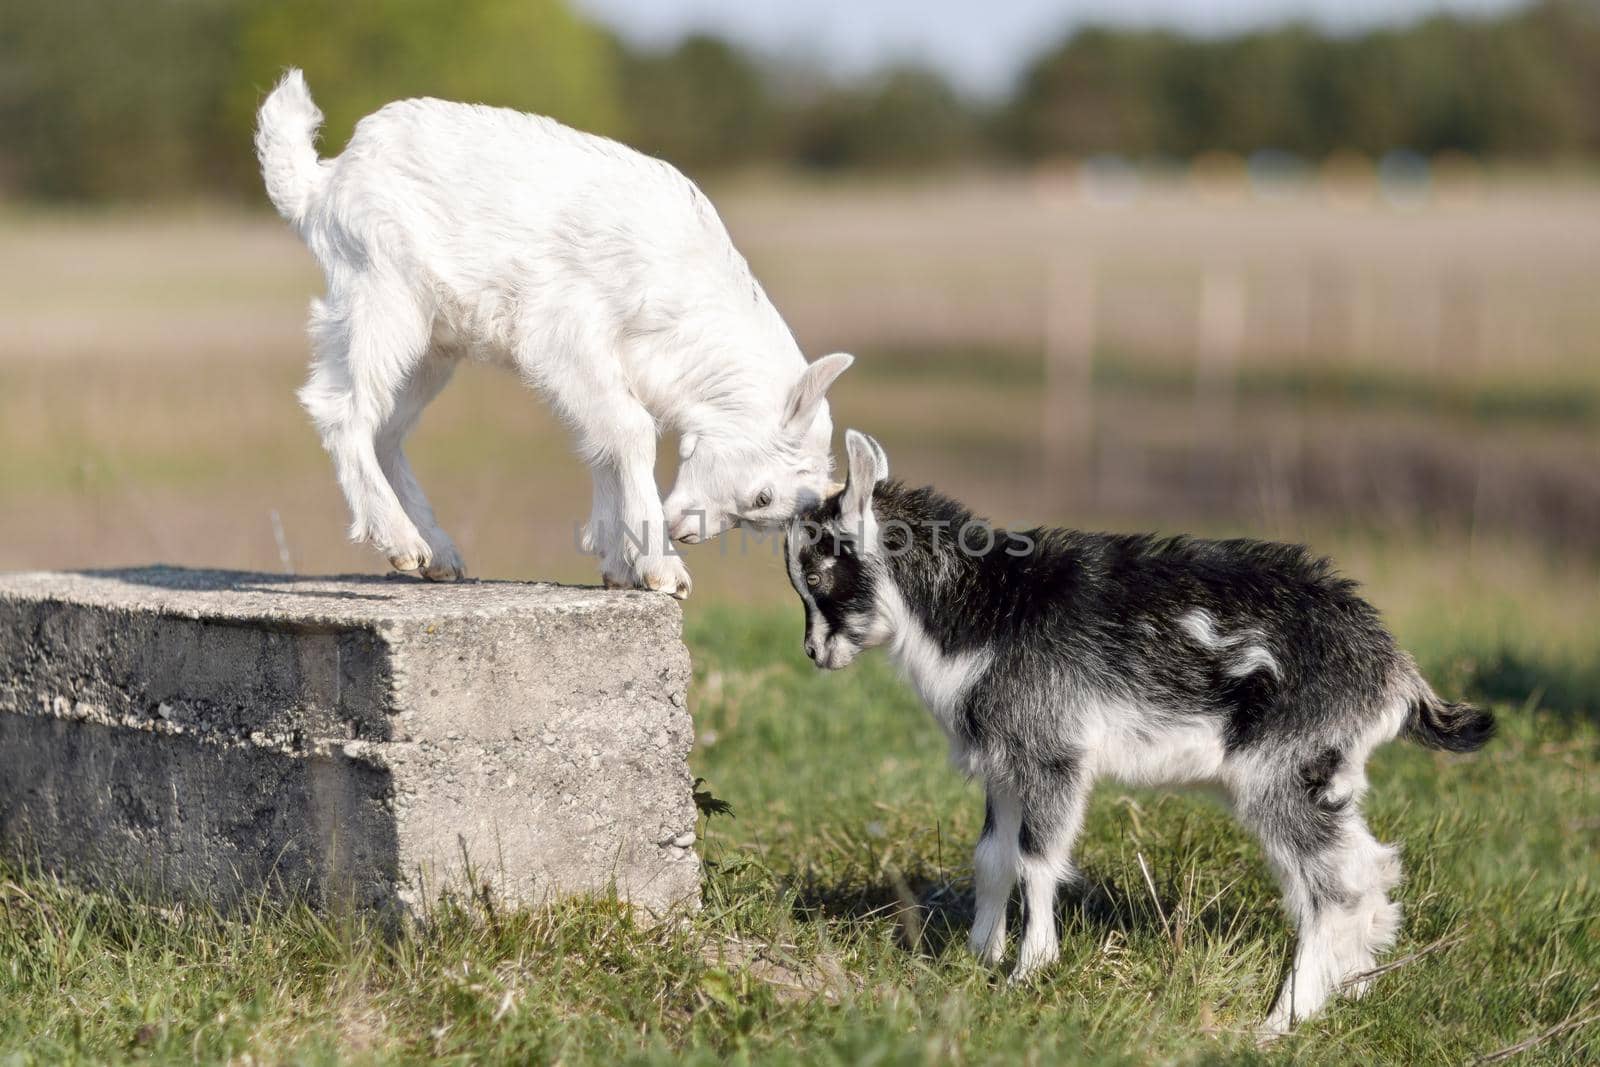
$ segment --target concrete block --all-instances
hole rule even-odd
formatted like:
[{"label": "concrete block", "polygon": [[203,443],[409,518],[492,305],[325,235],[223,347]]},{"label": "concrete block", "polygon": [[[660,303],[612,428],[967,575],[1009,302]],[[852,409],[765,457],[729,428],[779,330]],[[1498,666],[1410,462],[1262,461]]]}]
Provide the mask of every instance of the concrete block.
[{"label": "concrete block", "polygon": [[314,578],[165,568],[0,575],[0,855],[161,900],[200,899],[228,909],[268,894],[390,910],[416,910],[441,888],[463,889],[468,866],[507,903],[534,904],[567,894],[610,891],[654,913],[699,900],[699,866],[693,843],[696,817],[686,759],[694,736],[686,705],[689,665],[678,602],[658,594],[501,582],[431,584],[400,578]]}]

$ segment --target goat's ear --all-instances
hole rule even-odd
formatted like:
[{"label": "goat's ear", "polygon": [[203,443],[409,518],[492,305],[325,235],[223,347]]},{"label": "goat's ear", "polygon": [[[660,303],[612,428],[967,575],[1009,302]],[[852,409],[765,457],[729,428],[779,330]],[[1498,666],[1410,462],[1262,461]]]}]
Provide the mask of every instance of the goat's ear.
[{"label": "goat's ear", "polygon": [[835,353],[820,358],[809,364],[791,390],[787,399],[784,418],[785,431],[795,436],[803,435],[810,427],[829,387],[854,362],[854,356],[844,353]]},{"label": "goat's ear", "polygon": [[889,476],[888,458],[881,446],[871,437],[853,429],[846,432],[846,448],[848,459],[848,474],[841,501],[841,514],[848,525],[864,525],[869,518],[873,490],[877,484]]}]

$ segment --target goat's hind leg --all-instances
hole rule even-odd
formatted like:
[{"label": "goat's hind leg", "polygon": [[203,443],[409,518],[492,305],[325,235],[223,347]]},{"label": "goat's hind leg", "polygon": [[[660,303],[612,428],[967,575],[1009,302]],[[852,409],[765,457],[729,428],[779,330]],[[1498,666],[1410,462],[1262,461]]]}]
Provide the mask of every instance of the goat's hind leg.
[{"label": "goat's hind leg", "polygon": [[393,410],[381,430],[376,443],[379,461],[402,506],[429,546],[431,560],[420,569],[423,577],[433,580],[456,580],[466,576],[465,565],[453,541],[441,528],[403,450],[403,444],[426,406],[446,385],[454,370],[454,358],[433,349],[413,370],[396,396]]},{"label": "goat's hind leg", "polygon": [[1391,947],[1400,924],[1399,906],[1390,901],[1387,893],[1401,878],[1397,849],[1379,843],[1368,830],[1350,793],[1340,796],[1315,785],[1308,789],[1303,767],[1297,781],[1277,790],[1278,803],[1261,806],[1246,816],[1260,835],[1285,892],[1285,905],[1296,926],[1297,940],[1292,968],[1264,1025],[1268,1032],[1281,1033],[1321,1010],[1329,999],[1340,994],[1359,996],[1367,984],[1359,977],[1374,968],[1377,954]]},{"label": "goat's hind leg", "polygon": [[432,550],[402,506],[378,458],[377,438],[394,409],[395,397],[424,353],[428,342],[428,324],[404,293],[385,299],[381,294],[346,292],[314,305],[311,326],[315,353],[311,376],[298,395],[317,426],[352,514],[351,538],[374,544],[397,570],[414,571],[431,565]]}]

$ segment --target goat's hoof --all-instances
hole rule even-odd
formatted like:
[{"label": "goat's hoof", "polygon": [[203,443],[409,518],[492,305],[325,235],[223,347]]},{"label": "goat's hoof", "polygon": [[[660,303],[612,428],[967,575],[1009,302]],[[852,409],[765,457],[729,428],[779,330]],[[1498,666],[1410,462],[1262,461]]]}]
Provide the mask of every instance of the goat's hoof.
[{"label": "goat's hoof", "polygon": [[602,582],[607,589],[634,589],[666,593],[680,600],[688,598],[692,588],[692,582],[687,570],[681,561],[675,558],[639,563],[640,571],[631,577],[624,578],[602,569]]},{"label": "goat's hoof", "polygon": [[1265,1047],[1290,1032],[1296,1020],[1290,1008],[1278,1003],[1256,1029],[1256,1044],[1260,1047]]},{"label": "goat's hoof", "polygon": [[1019,986],[1031,983],[1040,973],[1055,963],[1059,957],[1059,952],[1051,954],[1042,954],[1035,958],[1030,959],[1019,956],[1018,961],[1007,978],[1007,984],[1011,986]]},{"label": "goat's hoof", "polygon": [[389,543],[392,547],[385,553],[392,568],[397,571],[413,574],[420,574],[434,562],[432,549],[418,532],[407,536],[403,536]]},{"label": "goat's hoof", "polygon": [[663,592],[681,600],[687,599],[692,589],[692,580],[682,562],[676,559],[665,560],[659,567],[653,567],[641,576],[643,586],[653,591]]},{"label": "goat's hoof", "polygon": [[997,967],[1003,960],[1005,944],[1003,937],[988,939],[982,942],[974,936],[968,936],[967,947],[969,953],[985,966],[990,968]]},{"label": "goat's hoof", "polygon": [[685,579],[667,584],[650,584],[652,591],[667,593],[678,600],[685,600],[689,597],[691,590],[691,583]]},{"label": "goat's hoof", "polygon": [[400,572],[411,574],[422,572],[427,565],[423,558],[413,554],[405,555],[389,555],[388,560],[393,570]]},{"label": "goat's hoof", "polygon": [[1289,1028],[1282,1020],[1275,1021],[1270,1017],[1254,1030],[1253,1041],[1256,1048],[1261,1049],[1269,1048],[1284,1038],[1288,1032]]},{"label": "goat's hoof", "polygon": [[447,581],[457,581],[467,577],[466,566],[453,547],[434,553],[433,559],[421,568],[422,577],[430,581],[442,582]]}]

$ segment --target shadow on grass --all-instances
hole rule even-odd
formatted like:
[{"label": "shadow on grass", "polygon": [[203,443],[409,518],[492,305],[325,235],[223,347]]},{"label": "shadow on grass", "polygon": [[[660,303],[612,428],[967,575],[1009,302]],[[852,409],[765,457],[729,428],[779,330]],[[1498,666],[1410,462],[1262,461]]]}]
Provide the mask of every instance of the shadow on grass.
[{"label": "shadow on grass", "polygon": [[[953,943],[964,944],[974,918],[974,892],[970,881],[949,879],[928,867],[902,872],[892,870],[875,879],[807,880],[794,887],[792,914],[798,921],[840,920],[850,922],[893,920],[902,948],[932,958],[940,956]],[[1238,936],[1270,936],[1281,928],[1272,908],[1237,910],[1237,900],[1215,899],[1193,914],[1168,892],[1154,898],[1143,885],[1129,887],[1087,871],[1058,891],[1054,908],[1062,935],[1088,931],[1102,938],[1113,930],[1126,937],[1146,933],[1179,944],[1192,933],[1201,932],[1209,939],[1218,940]],[[1022,917],[1018,894],[1014,891],[1008,904],[1008,929],[1019,930]]]},{"label": "shadow on grass", "polygon": [[1441,669],[1441,691],[1447,689],[1465,694],[1469,699],[1484,703],[1521,705],[1530,709],[1537,708],[1574,721],[1600,722],[1600,656],[1586,662],[1571,660],[1542,660],[1517,651],[1500,649],[1483,655],[1463,655],[1446,662]]}]

